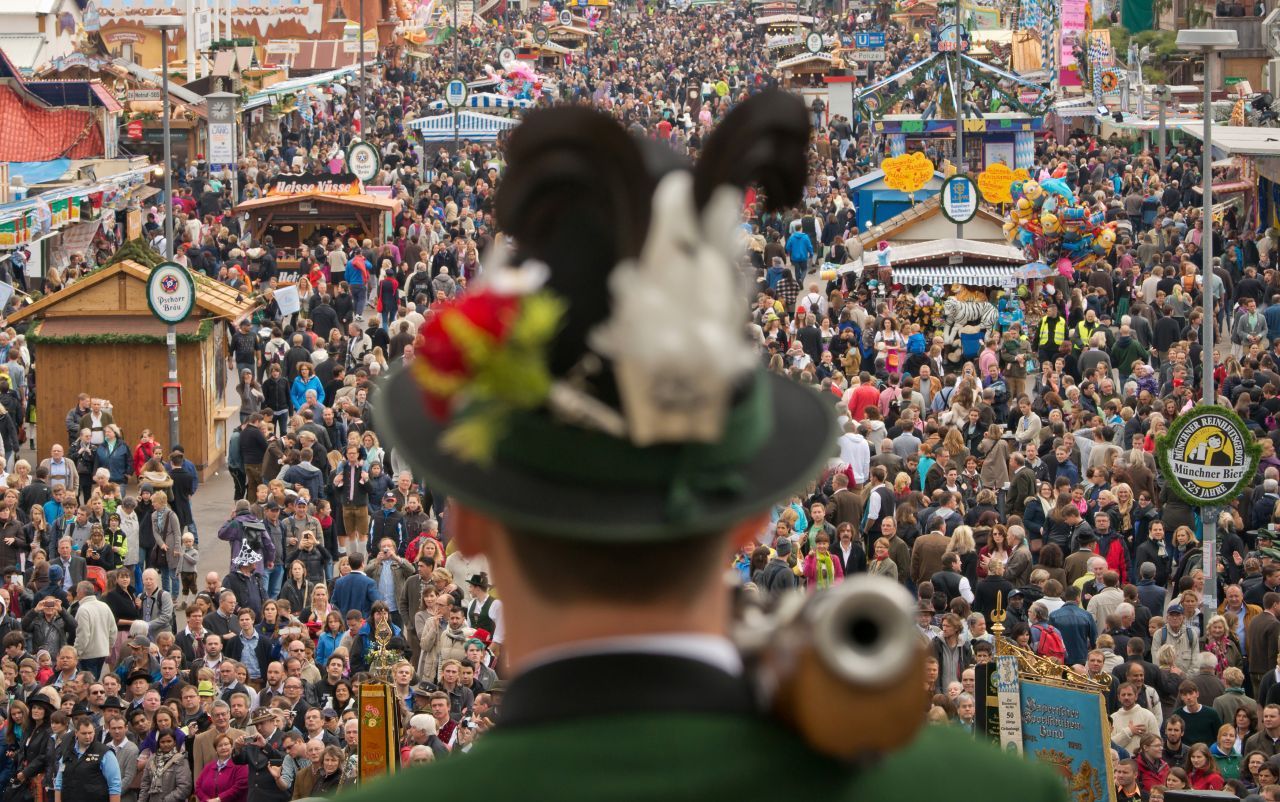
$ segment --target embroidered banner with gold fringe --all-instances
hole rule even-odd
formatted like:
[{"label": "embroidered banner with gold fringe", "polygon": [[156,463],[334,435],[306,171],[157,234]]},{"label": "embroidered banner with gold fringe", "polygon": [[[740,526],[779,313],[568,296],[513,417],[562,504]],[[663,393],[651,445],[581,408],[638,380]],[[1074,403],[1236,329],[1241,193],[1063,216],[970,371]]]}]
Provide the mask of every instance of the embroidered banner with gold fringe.
[{"label": "embroidered banner with gold fringe", "polygon": [[367,780],[395,772],[398,768],[397,757],[399,725],[399,705],[391,685],[379,682],[368,682],[358,685],[359,757],[359,779],[362,784]]}]

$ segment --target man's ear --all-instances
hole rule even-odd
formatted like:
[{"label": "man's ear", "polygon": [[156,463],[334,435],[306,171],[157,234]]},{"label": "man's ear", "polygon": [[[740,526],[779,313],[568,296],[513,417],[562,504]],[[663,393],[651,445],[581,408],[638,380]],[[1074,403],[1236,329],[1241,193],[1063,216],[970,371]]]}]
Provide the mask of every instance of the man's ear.
[{"label": "man's ear", "polygon": [[769,523],[769,516],[763,513],[739,524],[731,530],[730,540],[732,547],[735,552],[748,544],[757,542],[757,536]]},{"label": "man's ear", "polygon": [[464,556],[471,557],[487,552],[491,544],[497,522],[477,510],[455,500],[450,500],[448,514],[450,537]]}]

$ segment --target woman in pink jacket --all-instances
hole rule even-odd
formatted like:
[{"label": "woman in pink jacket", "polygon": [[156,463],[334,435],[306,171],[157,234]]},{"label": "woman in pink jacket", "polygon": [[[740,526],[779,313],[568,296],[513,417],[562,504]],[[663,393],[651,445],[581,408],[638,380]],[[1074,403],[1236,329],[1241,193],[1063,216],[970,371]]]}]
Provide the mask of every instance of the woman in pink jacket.
[{"label": "woman in pink jacket", "polygon": [[843,580],[844,576],[840,560],[834,559],[830,553],[830,536],[825,532],[820,531],[815,536],[814,547],[804,559],[802,572],[808,589],[813,590],[825,589]]},{"label": "woman in pink jacket", "polygon": [[216,737],[214,743],[216,759],[205,765],[195,783],[195,795],[198,802],[243,802],[247,799],[248,777],[248,765],[235,765],[231,760],[234,745],[230,734],[223,734]]}]

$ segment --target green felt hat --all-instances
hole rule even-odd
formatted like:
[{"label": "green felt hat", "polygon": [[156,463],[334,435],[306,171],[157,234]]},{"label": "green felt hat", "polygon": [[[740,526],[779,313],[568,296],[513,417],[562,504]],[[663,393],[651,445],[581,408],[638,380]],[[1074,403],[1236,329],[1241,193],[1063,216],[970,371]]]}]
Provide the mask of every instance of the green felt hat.
[{"label": "green felt hat", "polygon": [[819,476],[838,438],[832,397],[766,371],[745,336],[748,291],[737,283],[736,253],[743,187],[757,183],[775,206],[798,202],[804,181],[808,126],[804,104],[789,93],[762,93],[737,106],[709,137],[697,167],[681,163],[670,150],[633,140],[609,115],[578,106],[532,112],[510,138],[508,171],[495,202],[499,228],[519,246],[487,257],[483,284],[429,317],[416,339],[412,363],[391,373],[375,394],[375,418],[394,448],[432,488],[519,530],[576,540],[621,543],[659,542],[720,531],[765,510]]}]

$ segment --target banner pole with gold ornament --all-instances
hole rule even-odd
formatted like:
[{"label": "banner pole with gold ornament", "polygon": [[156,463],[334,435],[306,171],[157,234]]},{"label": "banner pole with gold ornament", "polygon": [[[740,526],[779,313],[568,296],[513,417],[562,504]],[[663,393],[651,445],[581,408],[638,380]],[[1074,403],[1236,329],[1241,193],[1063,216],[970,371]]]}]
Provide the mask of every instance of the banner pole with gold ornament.
[{"label": "banner pole with gold ornament", "polygon": [[358,774],[361,785],[367,780],[396,772],[399,767],[398,755],[401,727],[401,704],[395,694],[391,678],[393,666],[403,658],[399,653],[387,648],[393,632],[386,624],[372,635],[376,648],[370,650],[368,661],[373,679],[360,683],[357,688],[358,718]]},{"label": "banner pole with gold ornament", "polygon": [[[1111,722],[1106,710],[1106,697],[1114,679],[1108,671],[1094,679],[1023,647],[1005,637],[1003,599],[998,594],[996,607],[991,616],[995,647],[995,680],[999,743],[1002,750],[1021,754],[1050,766],[1060,775],[1072,799],[1096,802],[1117,802],[1116,788],[1112,781],[1114,762],[1111,746]],[[983,699],[989,706],[993,701],[988,697]]]}]

